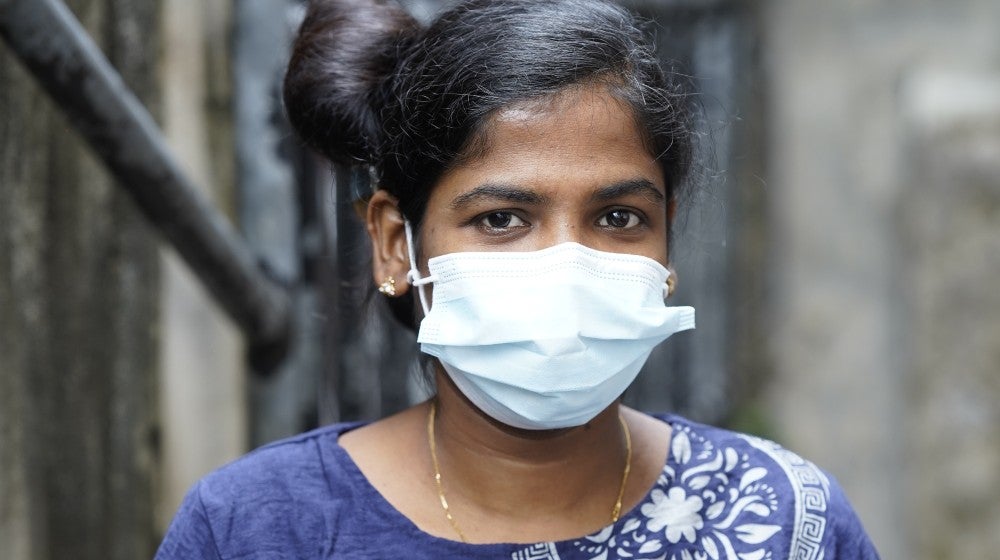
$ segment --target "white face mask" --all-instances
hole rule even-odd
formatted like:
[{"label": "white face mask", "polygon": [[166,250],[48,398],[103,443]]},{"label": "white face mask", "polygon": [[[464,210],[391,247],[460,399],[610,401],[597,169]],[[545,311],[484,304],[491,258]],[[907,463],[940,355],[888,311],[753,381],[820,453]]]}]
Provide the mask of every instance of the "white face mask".
[{"label": "white face mask", "polygon": [[[535,252],[468,252],[443,255],[429,259],[429,275],[423,279],[414,265],[407,277],[417,288],[425,313],[417,338],[423,352],[437,357],[457,387],[481,410],[502,423],[522,429],[554,429],[583,425],[609,406],[630,385],[655,346],[676,332],[694,328],[694,309],[690,307],[666,307],[664,303],[668,270],[648,257],[598,251],[576,243],[565,243]],[[429,309],[424,288],[433,282],[433,307]],[[411,264],[416,262],[408,223],[407,232]]]}]

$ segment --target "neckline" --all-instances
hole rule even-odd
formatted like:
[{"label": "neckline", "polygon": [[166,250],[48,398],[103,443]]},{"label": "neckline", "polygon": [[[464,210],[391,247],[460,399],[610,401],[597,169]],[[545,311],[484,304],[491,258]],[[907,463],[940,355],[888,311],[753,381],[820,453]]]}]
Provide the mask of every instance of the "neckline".
[{"label": "neckline", "polygon": [[[331,450],[337,463],[351,480],[352,491],[369,507],[361,508],[362,515],[376,518],[379,522],[397,528],[402,527],[411,537],[435,546],[455,550],[501,553],[514,549],[529,547],[536,544],[551,544],[557,547],[566,546],[611,530],[616,533],[641,514],[641,507],[652,500],[651,495],[656,489],[667,490],[678,467],[674,454],[672,441],[668,448],[667,455],[659,476],[634,506],[622,514],[616,522],[604,526],[593,532],[567,539],[526,543],[507,542],[495,543],[467,543],[433,535],[424,531],[398,510],[374,487],[348,453],[339,443],[339,436],[369,423],[367,422],[352,422],[338,425],[332,433]],[[673,414],[649,414],[654,418],[667,423],[671,428],[671,441],[675,436],[679,427],[685,424],[684,419]],[[330,472],[326,476],[332,480]]]}]

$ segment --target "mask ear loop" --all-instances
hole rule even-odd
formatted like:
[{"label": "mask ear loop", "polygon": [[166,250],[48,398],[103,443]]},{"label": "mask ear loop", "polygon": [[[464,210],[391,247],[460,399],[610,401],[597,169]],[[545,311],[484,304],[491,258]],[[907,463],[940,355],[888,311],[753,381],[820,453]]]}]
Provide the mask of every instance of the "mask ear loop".
[{"label": "mask ear loop", "polygon": [[425,285],[434,281],[433,275],[423,278],[418,270],[413,239],[412,230],[409,220],[404,219],[404,226],[408,252],[408,256],[410,263],[410,268],[406,276],[408,282],[417,289],[418,294],[425,317],[430,310],[425,291]]}]

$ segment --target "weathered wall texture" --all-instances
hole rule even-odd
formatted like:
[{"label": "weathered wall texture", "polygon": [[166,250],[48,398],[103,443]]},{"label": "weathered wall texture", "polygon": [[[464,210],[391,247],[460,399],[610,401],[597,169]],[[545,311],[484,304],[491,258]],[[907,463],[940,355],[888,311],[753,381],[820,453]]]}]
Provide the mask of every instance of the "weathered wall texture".
[{"label": "weathered wall texture", "polygon": [[[159,400],[163,422],[162,486],[157,505],[158,527],[165,529],[189,487],[204,474],[244,453],[248,446],[245,375],[241,337],[193,275],[168,247],[162,251],[165,265],[161,300],[163,341],[159,365],[161,378]],[[163,130],[168,143],[187,172],[221,211],[233,216],[235,204],[235,161],[232,132],[230,44],[231,34],[230,2],[226,0],[164,0],[161,20],[164,37],[160,75],[163,85]]]},{"label": "weathered wall texture", "polygon": [[1000,67],[986,72],[954,67],[937,68],[907,77],[902,86],[902,112],[908,143],[901,156],[908,188],[900,204],[901,269],[906,280],[900,284],[906,297],[905,386],[907,434],[905,488],[911,492],[906,520],[916,549],[926,558],[990,558],[1000,551],[1000,345],[1000,290],[995,289],[1000,267]]},{"label": "weathered wall texture", "polygon": [[[98,559],[129,559],[149,557],[157,544],[152,513],[156,459],[155,352],[159,269],[155,239],[136,211],[5,47],[0,44],[0,558],[11,560],[59,558]],[[149,105],[156,107],[157,1],[77,0],[68,3],[136,93]]]},{"label": "weathered wall texture", "polygon": [[770,306],[776,326],[770,349],[777,371],[768,391],[771,412],[784,442],[827,468],[842,482],[885,558],[988,558],[1000,547],[1000,411],[1000,299],[994,285],[1000,269],[1000,4],[987,0],[940,3],[881,0],[824,3],[771,0],[763,12],[766,69],[769,79],[771,274]]}]

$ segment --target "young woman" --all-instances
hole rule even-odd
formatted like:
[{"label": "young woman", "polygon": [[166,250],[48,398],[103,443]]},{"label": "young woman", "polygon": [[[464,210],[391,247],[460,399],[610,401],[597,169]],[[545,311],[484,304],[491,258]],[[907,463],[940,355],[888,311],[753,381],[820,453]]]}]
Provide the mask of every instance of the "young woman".
[{"label": "young woman", "polygon": [[664,305],[674,283],[668,252],[674,204],[688,172],[692,141],[681,90],[663,70],[630,14],[603,0],[474,0],[460,3],[423,29],[400,9],[378,1],[319,1],[311,3],[286,76],[285,99],[292,122],[304,139],[334,161],[369,166],[378,184],[367,210],[375,282],[401,318],[418,328],[418,341],[432,363],[438,393],[429,401],[375,423],[330,426],[265,447],[201,480],[186,499],[159,551],[158,558],[539,558],[785,559],[878,558],[839,487],[818,468],[770,442],[690,422],[677,416],[648,416],[618,403],[653,347],[677,331],[694,328],[694,310]]}]

